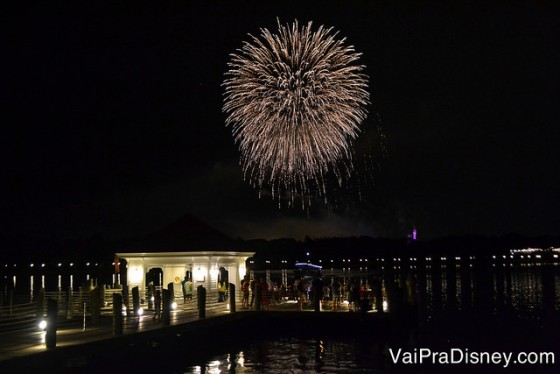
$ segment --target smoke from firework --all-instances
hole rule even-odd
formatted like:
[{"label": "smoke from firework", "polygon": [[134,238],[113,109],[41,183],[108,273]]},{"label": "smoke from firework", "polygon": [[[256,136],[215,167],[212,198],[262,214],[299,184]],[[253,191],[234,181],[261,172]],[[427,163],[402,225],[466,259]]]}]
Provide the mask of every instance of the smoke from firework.
[{"label": "smoke from firework", "polygon": [[261,29],[261,38],[254,37],[235,53],[231,54],[231,59],[224,83],[225,95],[223,110],[227,113],[226,126],[231,126],[234,138],[241,151],[241,163],[245,176],[253,186],[261,190],[268,185],[273,197],[279,200],[285,196],[291,205],[297,197],[301,198],[302,207],[309,206],[312,196],[320,196],[327,200],[327,176],[334,175],[340,185],[351,176],[353,168],[352,144],[360,132],[360,125],[367,116],[366,105],[370,103],[367,89],[367,76],[362,72],[365,66],[356,64],[361,54],[355,52],[353,46],[345,46],[345,39],[337,39],[337,33],[322,26],[312,32],[312,22],[300,28],[296,20],[291,26],[278,24],[278,34],[272,34],[268,29]]}]

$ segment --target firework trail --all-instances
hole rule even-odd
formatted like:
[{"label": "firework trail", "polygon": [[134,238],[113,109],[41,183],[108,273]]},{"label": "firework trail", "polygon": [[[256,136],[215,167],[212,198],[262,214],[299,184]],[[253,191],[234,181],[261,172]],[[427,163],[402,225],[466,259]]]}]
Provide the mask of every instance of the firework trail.
[{"label": "firework trail", "polygon": [[337,39],[338,32],[332,32],[332,28],[319,27],[316,31],[312,31],[312,22],[300,28],[296,19],[293,25],[282,26],[278,20],[278,34],[273,34],[267,29],[261,29],[260,39],[251,35],[252,39],[230,56],[229,70],[226,74],[223,111],[227,113],[226,126],[231,126],[235,141],[239,146],[241,154],[240,162],[246,179],[257,189],[270,188],[273,199],[286,198],[291,206],[297,198],[301,198],[302,207],[310,206],[312,196],[318,196],[327,201],[327,177],[333,174],[340,186],[349,178],[353,169],[353,157],[352,144],[359,134],[361,123],[366,119],[369,96],[367,89],[368,76],[363,73],[364,66],[356,64],[361,54],[355,52],[354,47],[344,45],[345,39]]}]

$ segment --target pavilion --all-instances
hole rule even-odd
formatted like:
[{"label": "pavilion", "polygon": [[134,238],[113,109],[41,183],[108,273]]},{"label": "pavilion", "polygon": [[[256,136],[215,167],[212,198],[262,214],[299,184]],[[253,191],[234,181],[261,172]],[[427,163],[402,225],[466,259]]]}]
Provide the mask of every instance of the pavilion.
[{"label": "pavilion", "polygon": [[126,240],[119,246],[121,250],[116,254],[118,258],[126,260],[126,283],[131,288],[137,286],[141,294],[145,293],[148,273],[153,269],[161,269],[161,284],[165,287],[170,283],[174,283],[174,289],[180,289],[181,283],[187,273],[192,280],[194,288],[201,285],[209,291],[217,290],[217,284],[220,273],[219,269],[223,268],[228,271],[228,282],[235,284],[239,291],[241,281],[246,273],[246,261],[256,253],[234,250],[240,245],[226,235],[191,216],[187,215],[179,220],[155,232],[142,237]]}]

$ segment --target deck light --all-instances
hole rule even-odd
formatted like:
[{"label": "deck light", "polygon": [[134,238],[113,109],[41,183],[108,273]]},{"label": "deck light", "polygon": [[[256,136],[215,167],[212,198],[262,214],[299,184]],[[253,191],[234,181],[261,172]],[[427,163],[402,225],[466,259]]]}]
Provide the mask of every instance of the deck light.
[{"label": "deck light", "polygon": [[39,329],[44,331],[46,329],[47,325],[47,321],[45,320],[41,320],[38,325]]}]

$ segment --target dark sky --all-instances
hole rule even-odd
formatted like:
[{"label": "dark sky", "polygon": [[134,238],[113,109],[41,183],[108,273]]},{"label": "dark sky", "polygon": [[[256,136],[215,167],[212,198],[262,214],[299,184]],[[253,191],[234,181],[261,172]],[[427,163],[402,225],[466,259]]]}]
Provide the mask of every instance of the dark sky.
[{"label": "dark sky", "polygon": [[[531,5],[475,6],[433,2],[421,4],[370,1],[281,5],[263,5],[256,2],[180,2],[157,7],[117,6],[60,7],[48,3],[11,8],[2,4],[1,120],[1,188],[0,193],[1,235],[17,234],[58,237],[87,237],[97,233],[112,239],[156,230],[189,212],[233,237],[256,238],[356,235],[402,237],[415,225],[423,238],[474,233],[489,235],[516,233],[527,235],[560,234],[559,67],[559,8],[536,0]],[[277,16],[285,23],[295,20],[333,27],[363,54],[361,62],[367,66],[372,101],[362,137],[374,145],[363,148],[374,155],[373,182],[361,181],[361,198],[342,193],[331,207],[316,203],[307,214],[299,208],[280,208],[267,196],[260,197],[243,179],[238,152],[222,112],[223,80],[230,54],[261,27],[275,29]],[[381,152],[376,127],[383,128],[385,152]]]}]

